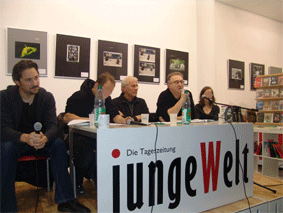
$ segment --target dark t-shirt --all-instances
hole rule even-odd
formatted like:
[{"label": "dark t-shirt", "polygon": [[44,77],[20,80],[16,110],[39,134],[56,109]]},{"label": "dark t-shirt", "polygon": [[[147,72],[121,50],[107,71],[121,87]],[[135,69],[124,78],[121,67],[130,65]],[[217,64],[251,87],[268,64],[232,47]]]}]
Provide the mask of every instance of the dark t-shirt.
[{"label": "dark t-shirt", "polygon": [[149,111],[146,103],[144,99],[136,97],[130,102],[125,98],[123,92],[120,96],[112,100],[112,104],[120,111],[123,113],[124,117],[128,117],[129,116],[134,118],[134,116],[139,115],[140,115],[143,113],[149,113]]},{"label": "dark t-shirt", "polygon": [[[179,100],[181,98],[177,99],[175,98],[169,89],[168,87],[167,89],[160,94],[158,99],[157,104],[156,118],[159,118],[160,116],[166,121],[170,121],[170,119],[168,113],[167,114],[168,109],[172,108]],[[191,92],[189,91],[190,96],[189,94],[191,105],[191,119],[195,119],[195,113],[194,104]],[[181,116],[182,114],[182,110],[180,110],[177,116]]]},{"label": "dark t-shirt", "polygon": [[218,115],[220,111],[219,107],[217,105],[213,105],[211,112],[208,114],[206,114],[203,110],[203,109],[200,104],[198,104],[195,106],[196,110],[196,118],[199,119],[209,119],[218,120]]},{"label": "dark t-shirt", "polygon": [[20,131],[28,134],[34,131],[34,125],[37,121],[36,120],[36,106],[38,95],[35,95],[33,102],[30,106],[29,103],[24,103],[22,100],[22,113],[20,117],[19,125],[17,131]]}]

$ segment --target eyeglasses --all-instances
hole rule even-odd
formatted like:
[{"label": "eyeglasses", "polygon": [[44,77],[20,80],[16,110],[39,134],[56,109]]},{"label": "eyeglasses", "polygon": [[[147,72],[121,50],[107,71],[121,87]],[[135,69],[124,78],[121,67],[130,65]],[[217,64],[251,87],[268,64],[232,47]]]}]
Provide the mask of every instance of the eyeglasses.
[{"label": "eyeglasses", "polygon": [[178,85],[179,83],[183,85],[184,83],[184,81],[182,80],[177,80],[173,82],[170,82],[175,85]]}]

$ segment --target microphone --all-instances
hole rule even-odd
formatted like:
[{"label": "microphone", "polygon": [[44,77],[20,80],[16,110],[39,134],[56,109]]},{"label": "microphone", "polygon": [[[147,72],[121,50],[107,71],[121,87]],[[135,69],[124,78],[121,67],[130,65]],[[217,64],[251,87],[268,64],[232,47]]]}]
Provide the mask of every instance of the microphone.
[{"label": "microphone", "polygon": [[209,98],[204,95],[200,96],[204,99],[209,100],[210,103],[213,103],[213,101]]},{"label": "microphone", "polygon": [[40,132],[42,128],[42,124],[40,122],[36,122],[34,125],[34,129],[36,134],[40,134]]},{"label": "microphone", "polygon": [[146,126],[148,125],[140,122],[133,121],[130,119],[128,119],[127,122],[128,125],[137,125]]}]

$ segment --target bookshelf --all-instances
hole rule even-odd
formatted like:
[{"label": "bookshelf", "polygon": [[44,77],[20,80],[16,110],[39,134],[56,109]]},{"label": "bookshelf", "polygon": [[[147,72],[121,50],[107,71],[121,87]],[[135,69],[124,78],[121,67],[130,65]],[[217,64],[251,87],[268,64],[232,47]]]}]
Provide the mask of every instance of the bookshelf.
[{"label": "bookshelf", "polygon": [[[261,171],[262,175],[264,175],[275,178],[279,178],[279,169],[283,167],[283,158],[277,155],[271,154],[270,150],[272,146],[276,144],[280,147],[281,151],[283,151],[283,145],[282,138],[283,128],[281,127],[272,128],[270,127],[266,127],[254,126],[254,141],[256,141],[257,145],[254,156],[254,172],[258,173],[260,172],[258,166],[260,164],[262,165],[262,169]],[[259,149],[261,143],[261,152],[259,152]]]},{"label": "bookshelf", "polygon": [[255,80],[254,86],[256,89],[256,102],[257,100],[256,106],[258,110],[257,117],[257,122],[254,124],[261,125],[283,126],[283,74],[271,74],[269,75],[261,75],[256,77]]}]

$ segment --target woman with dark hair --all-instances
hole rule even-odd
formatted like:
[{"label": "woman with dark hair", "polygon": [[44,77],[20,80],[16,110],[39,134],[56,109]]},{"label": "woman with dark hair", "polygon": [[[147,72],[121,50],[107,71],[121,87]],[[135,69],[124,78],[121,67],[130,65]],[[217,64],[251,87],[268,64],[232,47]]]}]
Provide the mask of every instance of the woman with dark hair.
[{"label": "woman with dark hair", "polygon": [[[220,111],[219,107],[218,106],[213,103],[215,103],[215,99],[212,88],[208,86],[206,86],[201,90],[199,98],[200,98],[199,104],[198,104],[195,106],[196,116],[197,119],[209,119],[218,120],[218,115]],[[203,97],[205,97],[211,100],[208,100]]]}]

